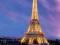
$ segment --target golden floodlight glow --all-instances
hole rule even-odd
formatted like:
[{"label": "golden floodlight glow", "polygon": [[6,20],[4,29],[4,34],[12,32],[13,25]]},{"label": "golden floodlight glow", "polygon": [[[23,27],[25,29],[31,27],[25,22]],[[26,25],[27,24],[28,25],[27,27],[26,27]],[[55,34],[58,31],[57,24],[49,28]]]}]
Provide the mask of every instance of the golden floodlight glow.
[{"label": "golden floodlight glow", "polygon": [[44,33],[42,31],[41,26],[39,22],[38,14],[38,10],[37,6],[38,8],[37,4],[38,0],[33,0],[32,11],[32,15],[30,23],[28,30],[25,34],[25,36],[21,39],[21,43],[23,43],[27,41],[28,39],[28,44],[31,45],[32,45],[32,44],[37,42],[38,44],[38,45],[42,44],[46,44],[49,45],[48,41],[47,40],[44,36]]}]

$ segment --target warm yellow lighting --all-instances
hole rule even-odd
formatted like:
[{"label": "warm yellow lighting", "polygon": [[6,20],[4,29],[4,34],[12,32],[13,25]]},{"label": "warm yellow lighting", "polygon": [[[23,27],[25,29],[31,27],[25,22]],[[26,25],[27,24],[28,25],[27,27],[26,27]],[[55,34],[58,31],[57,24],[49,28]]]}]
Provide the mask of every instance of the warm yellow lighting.
[{"label": "warm yellow lighting", "polygon": [[[33,0],[33,1],[32,14],[31,20],[27,33],[26,31],[25,37],[22,38],[21,43],[27,42],[26,41],[28,37],[28,43],[29,45],[34,43],[34,41],[35,41],[39,44],[45,43],[48,44],[48,42],[46,38],[44,37],[44,33],[42,31],[40,23],[39,24],[38,14],[37,1],[38,0]],[[35,40],[35,39],[36,39],[37,40]]]},{"label": "warm yellow lighting", "polygon": [[38,15],[37,4],[37,0],[33,0],[33,4],[32,13],[32,19],[38,19]]},{"label": "warm yellow lighting", "polygon": [[25,42],[25,38],[24,36],[21,40],[21,43],[24,43]]},{"label": "warm yellow lighting", "polygon": [[29,38],[29,44],[32,44],[33,43],[33,39],[31,38]]}]

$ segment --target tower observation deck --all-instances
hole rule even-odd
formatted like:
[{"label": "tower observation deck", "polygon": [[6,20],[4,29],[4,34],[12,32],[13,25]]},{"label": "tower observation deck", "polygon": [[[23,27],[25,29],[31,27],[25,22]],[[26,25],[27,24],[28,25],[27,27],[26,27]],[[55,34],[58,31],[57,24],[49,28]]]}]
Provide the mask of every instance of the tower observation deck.
[{"label": "tower observation deck", "polygon": [[42,31],[41,26],[39,20],[38,11],[38,7],[37,3],[38,5],[38,0],[33,0],[32,11],[32,16],[30,22],[30,24],[27,31],[24,36],[21,40],[21,43],[28,42],[28,45],[32,45],[35,44],[40,45],[44,44],[49,45],[49,44],[46,38],[45,37],[43,32]]}]

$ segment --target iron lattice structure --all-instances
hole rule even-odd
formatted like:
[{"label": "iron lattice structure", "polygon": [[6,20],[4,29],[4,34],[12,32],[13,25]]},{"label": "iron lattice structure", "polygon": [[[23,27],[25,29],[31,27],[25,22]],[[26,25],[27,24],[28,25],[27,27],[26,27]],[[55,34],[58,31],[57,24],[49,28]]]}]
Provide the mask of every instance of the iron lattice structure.
[{"label": "iron lattice structure", "polygon": [[44,34],[41,29],[41,26],[39,22],[38,11],[38,10],[37,6],[38,8],[37,4],[38,0],[33,0],[32,11],[32,15],[29,27],[27,32],[26,32],[24,37],[22,38],[21,43],[23,43],[27,41],[28,41],[28,44],[30,45],[34,44],[34,43],[39,45],[40,44],[47,44],[48,45],[49,44],[47,40],[44,35]]}]

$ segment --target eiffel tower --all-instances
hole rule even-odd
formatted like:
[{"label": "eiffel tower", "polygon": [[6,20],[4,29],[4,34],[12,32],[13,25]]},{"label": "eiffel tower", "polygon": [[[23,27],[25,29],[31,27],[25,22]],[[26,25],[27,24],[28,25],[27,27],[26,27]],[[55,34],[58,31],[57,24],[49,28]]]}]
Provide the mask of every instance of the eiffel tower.
[{"label": "eiffel tower", "polygon": [[33,0],[32,11],[32,16],[30,22],[30,26],[29,24],[28,30],[25,34],[23,38],[21,39],[21,43],[28,42],[28,45],[32,45],[35,44],[40,45],[44,44],[49,45],[49,44],[47,40],[44,35],[44,34],[41,29],[41,26],[39,22],[38,11],[38,10],[37,6],[38,8],[37,4],[38,0]]}]

